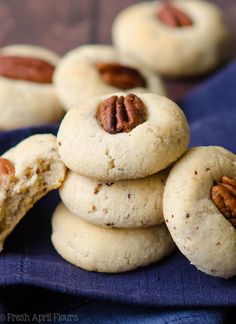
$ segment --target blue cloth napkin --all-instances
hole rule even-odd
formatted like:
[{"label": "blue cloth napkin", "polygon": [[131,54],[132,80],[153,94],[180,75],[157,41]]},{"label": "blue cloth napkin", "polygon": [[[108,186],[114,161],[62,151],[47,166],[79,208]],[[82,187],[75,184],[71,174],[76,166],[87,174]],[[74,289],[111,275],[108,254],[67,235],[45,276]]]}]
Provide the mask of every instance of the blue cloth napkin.
[{"label": "blue cloth napkin", "polygon": [[[50,241],[51,227],[50,223],[51,215],[59,201],[58,192],[52,192],[38,203],[23,219],[8,239],[3,252],[0,257],[0,285],[19,284],[28,284],[54,290],[60,292],[73,294],[82,297],[92,297],[104,300],[133,304],[161,306],[177,306],[181,307],[200,306],[236,306],[236,278],[227,280],[211,277],[199,271],[178,251],[161,262],[142,269],[122,274],[111,274],[93,273],[77,268],[63,260],[55,251]],[[192,135],[191,145],[221,145],[236,152],[236,67],[236,63],[229,66],[184,99],[180,103],[190,122]],[[0,153],[4,151],[26,137],[32,134],[50,132],[56,133],[57,129],[56,124],[49,127],[33,128],[2,133],[0,135]]]}]

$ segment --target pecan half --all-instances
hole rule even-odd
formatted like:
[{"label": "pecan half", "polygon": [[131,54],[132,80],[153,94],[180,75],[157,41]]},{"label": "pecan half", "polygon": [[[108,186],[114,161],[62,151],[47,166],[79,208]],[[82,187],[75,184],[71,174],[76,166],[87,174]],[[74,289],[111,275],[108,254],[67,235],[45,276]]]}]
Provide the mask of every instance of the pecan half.
[{"label": "pecan half", "polygon": [[98,121],[103,129],[111,134],[115,134],[121,132],[130,132],[134,128],[145,121],[145,108],[143,103],[140,98],[133,94],[129,94],[124,97],[113,96],[103,101],[99,107],[97,117]]},{"label": "pecan half", "polygon": [[164,5],[161,10],[158,10],[156,14],[158,19],[162,21],[164,23],[169,26],[176,27],[187,27],[193,25],[193,23],[191,19],[181,10],[172,5],[170,1],[165,1]]},{"label": "pecan half", "polygon": [[24,80],[31,81],[39,83],[52,83],[52,77],[54,69],[54,66],[47,62],[39,59],[27,57],[15,56],[6,56],[2,55],[0,58],[0,75],[11,79]]},{"label": "pecan half", "polygon": [[109,63],[99,62],[95,64],[95,65],[97,69],[101,75],[102,79],[108,84],[117,88],[124,90],[131,89],[137,87],[145,87],[147,86],[145,78],[141,75],[139,71],[134,68],[126,66],[116,63]]},{"label": "pecan half", "polygon": [[211,198],[219,210],[230,223],[235,227],[236,227],[236,180],[231,178],[227,176],[223,176],[220,182],[216,185],[212,187],[211,192]]},{"label": "pecan half", "polygon": [[0,158],[0,178],[5,175],[13,175],[15,174],[15,170],[14,166],[11,161],[8,161],[10,160],[4,158]]}]

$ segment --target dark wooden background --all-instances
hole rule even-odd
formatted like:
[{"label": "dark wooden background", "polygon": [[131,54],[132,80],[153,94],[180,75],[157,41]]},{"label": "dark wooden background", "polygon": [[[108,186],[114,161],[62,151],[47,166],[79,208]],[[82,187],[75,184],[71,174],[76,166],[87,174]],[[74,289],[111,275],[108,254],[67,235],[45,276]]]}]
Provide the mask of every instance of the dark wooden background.
[{"label": "dark wooden background", "polygon": [[[134,3],[139,2],[136,0],[0,0],[0,46],[16,43],[29,43],[41,45],[52,49],[60,54],[64,54],[69,50],[82,44],[91,43],[111,43],[110,31],[112,22],[117,13],[127,6]],[[223,10],[232,35],[232,44],[231,57],[236,57],[236,0],[212,0],[211,2],[218,4]],[[180,81],[168,80],[167,83],[170,93],[176,100],[184,94],[191,88],[199,84],[204,78],[200,79]]]}]

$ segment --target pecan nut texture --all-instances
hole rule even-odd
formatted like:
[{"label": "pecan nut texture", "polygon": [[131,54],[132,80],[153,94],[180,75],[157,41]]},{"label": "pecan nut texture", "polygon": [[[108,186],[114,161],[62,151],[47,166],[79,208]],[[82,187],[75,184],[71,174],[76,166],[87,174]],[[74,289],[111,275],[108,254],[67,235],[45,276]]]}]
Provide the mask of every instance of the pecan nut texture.
[{"label": "pecan nut texture", "polygon": [[14,166],[10,160],[4,158],[0,158],[0,177],[4,175],[11,175],[15,174],[15,170]]},{"label": "pecan nut texture", "polygon": [[144,104],[140,98],[133,94],[129,94],[126,96],[113,96],[103,101],[100,105],[98,111],[97,118],[99,123],[104,130],[110,134],[114,134],[122,132],[129,132],[137,126],[143,123],[146,117],[145,108]]},{"label": "pecan nut texture", "polygon": [[145,78],[141,75],[139,71],[134,68],[126,66],[116,63],[111,63],[97,62],[95,65],[103,80],[104,81],[108,84],[117,88],[124,90],[133,89],[131,88],[141,87],[145,88],[147,86]]},{"label": "pecan nut texture", "polygon": [[165,1],[164,5],[161,10],[156,13],[158,19],[160,20],[165,24],[172,27],[187,27],[193,25],[193,23],[190,17],[179,9],[172,5],[170,1]]},{"label": "pecan nut texture", "polygon": [[211,198],[219,210],[230,223],[236,228],[236,179],[233,179],[227,176],[223,176],[220,182],[213,186],[211,192]]},{"label": "pecan nut texture", "polygon": [[2,55],[4,56],[0,56],[0,75],[11,79],[22,80],[30,81],[40,83],[52,83],[52,78],[54,70],[54,66],[47,62],[39,59],[27,57],[15,56],[6,56]]},{"label": "pecan nut texture", "polygon": [[0,158],[0,185],[2,185],[5,181],[5,176],[11,176],[15,177],[15,168],[11,161],[8,161],[10,160],[4,158]]}]

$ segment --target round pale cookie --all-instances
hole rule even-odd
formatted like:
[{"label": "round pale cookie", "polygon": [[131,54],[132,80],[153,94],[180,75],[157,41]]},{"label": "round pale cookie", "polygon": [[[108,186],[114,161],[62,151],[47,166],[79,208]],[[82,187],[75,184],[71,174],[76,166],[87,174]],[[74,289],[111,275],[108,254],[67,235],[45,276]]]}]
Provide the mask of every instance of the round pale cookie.
[{"label": "round pale cookie", "polygon": [[85,221],[75,216],[61,203],[54,213],[52,220],[52,243],[59,254],[65,259],[71,263],[81,268],[91,271],[116,273],[123,272],[146,266],[160,260],[168,255],[174,250],[175,246],[165,225],[161,225],[144,229],[119,229],[103,228]]},{"label": "round pale cookie", "polygon": [[7,236],[13,231],[15,227],[27,212],[36,202],[50,191],[60,187],[65,177],[66,169],[57,152],[56,137],[50,134],[44,134],[42,135],[34,135],[22,141],[15,147],[5,153],[0,159],[0,251],[2,250],[4,242]]},{"label": "round pale cookie", "polygon": [[[0,124],[0,130],[5,130],[17,128],[37,125],[59,121],[63,114],[63,110],[55,91],[52,83],[42,83],[31,81],[11,78],[9,77],[3,76],[2,71],[6,72],[6,67],[10,69],[11,75],[18,70],[16,63],[12,61],[12,57],[19,57],[43,60],[45,62],[56,67],[59,57],[51,51],[38,46],[26,45],[13,45],[0,49],[0,59],[7,56],[11,58],[11,62],[7,64],[3,63],[3,68],[0,69],[0,86],[1,90],[0,95],[0,111],[1,115]],[[20,68],[23,74],[30,70]],[[39,68],[36,73],[41,73]]]},{"label": "round pale cookie", "polygon": [[[104,45],[85,45],[70,51],[65,57],[61,59],[56,69],[54,76],[54,82],[58,95],[67,111],[68,110],[75,107],[83,101],[94,96],[110,94],[115,92],[125,90],[117,85],[121,84],[126,86],[129,75],[125,71],[106,65],[113,64],[119,64],[126,67],[135,69],[139,73],[146,83],[146,85],[139,84],[139,85],[125,87],[127,92],[138,93],[151,92],[163,95],[165,94],[165,90],[160,78],[146,67],[144,66],[134,58],[117,52],[112,46]],[[101,73],[96,66],[97,63],[102,64],[100,67],[104,74]],[[131,70],[131,78],[133,74]],[[107,78],[105,82],[104,77]],[[134,84],[132,82],[128,84]]]},{"label": "round pale cookie", "polygon": [[[61,123],[58,134],[59,153],[63,161],[69,169],[81,175],[102,180],[117,180],[142,178],[155,173],[167,167],[184,153],[188,147],[189,139],[189,127],[183,112],[175,103],[164,97],[153,94],[141,94],[137,97],[142,100],[146,111],[146,120],[134,128],[129,132],[123,132],[115,134],[111,134],[103,129],[100,125],[97,119],[97,114],[98,108],[104,100],[110,97],[106,96],[92,98],[83,104],[79,105],[77,109],[73,109],[68,112]],[[126,94],[117,94],[118,97]]]},{"label": "round pale cookie", "polygon": [[[209,72],[217,66],[221,61],[225,59],[229,41],[229,33],[222,16],[220,9],[213,4],[205,1],[193,0],[173,0],[168,3],[177,8],[178,14],[175,10],[166,9],[164,1],[145,2],[136,4],[129,7],[122,11],[115,20],[113,25],[112,34],[114,43],[117,48],[125,53],[133,55],[143,62],[152,69],[164,75],[178,77],[182,77],[198,75]],[[191,25],[183,27],[186,23],[186,18],[183,19],[183,15],[187,16],[187,22],[190,18]],[[177,21],[181,26],[171,26],[170,23],[175,24]]]},{"label": "round pale cookie", "polygon": [[99,225],[111,227],[126,228],[148,227],[164,222],[162,206],[163,193],[165,184],[169,170],[165,170],[154,175],[141,179],[125,180],[114,182],[103,182],[93,179],[81,176],[73,172],[69,171],[63,184],[60,190],[60,195],[62,200],[68,209],[74,214],[86,220]]},{"label": "round pale cookie", "polygon": [[[235,187],[231,187],[231,193],[233,188],[234,194],[228,193],[225,197],[229,206],[229,195],[232,203],[236,206],[236,155],[223,148],[211,146],[209,147],[197,147],[192,149],[177,162],[171,171],[166,184],[163,203],[164,217],[169,230],[176,244],[181,251],[190,261],[194,265],[202,271],[210,275],[219,277],[228,278],[236,275],[236,230],[233,224],[233,217],[228,221],[213,200],[212,190],[222,190],[222,185],[216,185],[225,176],[235,179]],[[218,203],[222,204],[222,196],[218,196]],[[236,221],[236,212],[234,209],[234,221]],[[229,207],[225,208],[229,213]]]}]

